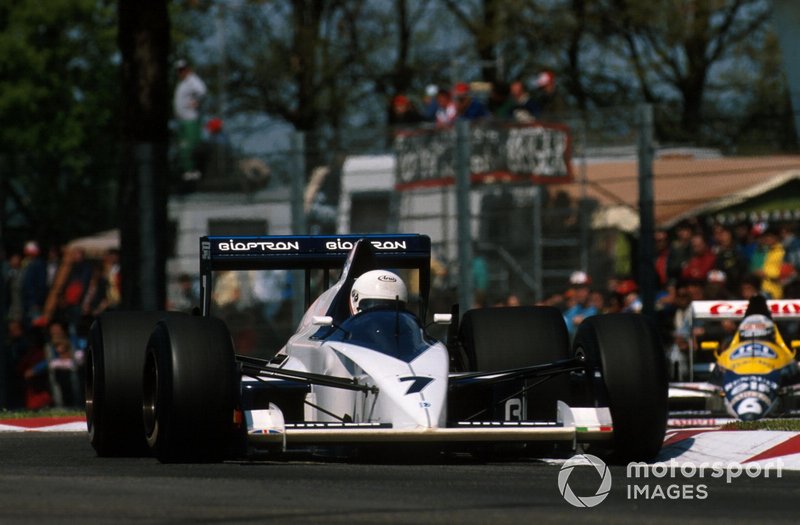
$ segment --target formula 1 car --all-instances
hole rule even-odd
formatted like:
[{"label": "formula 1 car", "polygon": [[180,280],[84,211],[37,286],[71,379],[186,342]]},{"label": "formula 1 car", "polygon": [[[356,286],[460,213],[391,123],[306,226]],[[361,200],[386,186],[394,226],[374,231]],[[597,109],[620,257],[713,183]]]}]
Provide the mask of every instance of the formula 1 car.
[{"label": "formula 1 car", "polygon": [[[740,322],[733,333],[723,334],[717,339],[701,341],[698,354],[692,346],[689,352],[691,381],[670,383],[670,424],[674,426],[713,425],[736,419],[746,421],[768,417],[797,416],[800,387],[800,369],[796,360],[796,352],[800,345],[800,341],[795,340],[789,345],[785,342],[775,321],[800,320],[800,302],[796,300],[768,300],[758,294],[749,300],[727,301],[695,301],[690,305],[691,324],[736,320]],[[701,354],[712,354],[712,358]]]},{"label": "formula 1 car", "polygon": [[[202,309],[195,315],[170,312],[107,312],[94,323],[87,353],[86,410],[90,441],[99,456],[154,454],[161,462],[212,461],[297,450],[328,451],[350,454],[413,448],[485,454],[499,448],[527,455],[586,447],[620,461],[654,459],[664,439],[667,410],[667,370],[651,325],[636,314],[601,315],[585,320],[571,346],[561,312],[551,307],[469,309],[459,320],[457,305],[450,313],[433,315],[433,323],[448,324],[446,344],[429,336],[430,238],[420,235],[405,235],[335,236],[201,237],[200,242]],[[213,272],[279,268],[305,271],[306,312],[293,336],[272,358],[263,359],[237,353],[226,324],[210,314]],[[327,287],[333,271],[340,271],[338,280],[315,298],[311,297],[312,272],[322,273]],[[398,274],[386,269],[407,269],[417,272],[419,284],[410,294]],[[413,298],[418,304],[418,314],[406,309]]]}]

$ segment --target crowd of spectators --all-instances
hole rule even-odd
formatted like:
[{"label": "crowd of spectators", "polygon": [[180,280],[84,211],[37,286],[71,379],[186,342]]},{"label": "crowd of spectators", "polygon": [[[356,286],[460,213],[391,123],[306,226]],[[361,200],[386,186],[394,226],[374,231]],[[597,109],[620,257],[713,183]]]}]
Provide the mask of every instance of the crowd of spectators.
[{"label": "crowd of spectators", "polygon": [[[797,223],[770,224],[763,222],[729,225],[717,223],[705,228],[699,221],[686,221],[677,225],[673,231],[659,230],[654,233],[655,258],[653,262],[658,284],[655,307],[660,336],[670,363],[673,379],[685,379],[688,369],[688,351],[692,342],[696,349],[700,340],[717,338],[726,331],[735,330],[735,323],[723,323],[718,326],[690,324],[689,310],[691,301],[747,299],[758,293],[771,299],[800,298],[800,242]],[[572,272],[567,290],[546,299],[544,303],[559,307],[563,311],[569,332],[572,336],[580,322],[589,315],[614,312],[640,312],[642,308],[637,281],[628,276],[616,277],[599,286],[592,286],[591,278],[583,271]],[[797,326],[789,326],[789,330],[797,330]]]},{"label": "crowd of spectators", "polygon": [[3,273],[6,337],[0,357],[5,377],[0,378],[1,409],[22,409],[35,410],[50,407],[80,407],[83,403],[83,358],[89,335],[89,328],[94,318],[107,309],[116,308],[120,303],[119,276],[119,258],[116,250],[110,250],[98,258],[87,258],[83,250],[75,248],[63,249],[56,246],[50,247],[44,255],[37,241],[28,241],[20,252],[11,252],[4,263]]},{"label": "crowd of spectators", "polygon": [[391,128],[406,127],[428,123],[438,127],[449,126],[460,119],[471,120],[493,118],[527,123],[535,121],[551,104],[556,92],[556,77],[551,71],[544,71],[530,81],[516,79],[510,83],[498,82],[492,84],[459,82],[450,87],[443,87],[432,84],[427,86],[422,96],[417,99],[405,93],[399,93],[393,96],[390,103],[388,122]]}]

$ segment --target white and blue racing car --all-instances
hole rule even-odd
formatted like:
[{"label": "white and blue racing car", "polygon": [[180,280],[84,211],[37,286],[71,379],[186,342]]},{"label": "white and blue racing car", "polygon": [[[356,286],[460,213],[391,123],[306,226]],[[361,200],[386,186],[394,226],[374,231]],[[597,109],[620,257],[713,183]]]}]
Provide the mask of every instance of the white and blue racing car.
[{"label": "white and blue racing car", "polygon": [[[445,342],[429,336],[430,238],[420,235],[203,237],[199,240],[202,304],[195,315],[170,312],[107,312],[93,324],[87,357],[86,408],[89,436],[99,456],[154,455],[163,462],[213,461],[295,450],[360,452],[413,448],[480,453],[500,449],[526,455],[545,455],[586,447],[620,461],[653,459],[663,443],[667,414],[667,373],[663,353],[648,322],[636,314],[601,315],[586,319],[571,344],[560,311],[549,307],[488,308],[431,315],[431,323],[448,324]],[[238,354],[226,324],[212,315],[211,289],[215,271],[289,269],[305,271],[306,311],[294,334],[269,360]],[[312,272],[322,272],[327,288],[315,298],[311,293]],[[418,284],[410,294],[396,270],[416,272]]]}]

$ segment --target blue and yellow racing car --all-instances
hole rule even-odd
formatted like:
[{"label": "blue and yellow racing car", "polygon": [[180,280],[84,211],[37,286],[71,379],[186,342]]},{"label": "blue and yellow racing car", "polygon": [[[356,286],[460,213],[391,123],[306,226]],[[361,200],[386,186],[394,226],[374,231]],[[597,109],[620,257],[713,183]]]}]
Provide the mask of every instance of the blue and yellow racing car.
[{"label": "blue and yellow racing car", "polygon": [[697,301],[691,304],[692,323],[700,322],[741,320],[732,333],[719,332],[719,338],[700,341],[697,352],[690,347],[689,381],[670,384],[671,425],[676,426],[722,422],[714,417],[727,415],[731,418],[747,421],[770,417],[800,416],[798,397],[800,390],[800,369],[795,355],[800,345],[800,340],[785,341],[775,321],[794,321],[800,318],[800,300],[767,300],[759,294],[748,301]]}]

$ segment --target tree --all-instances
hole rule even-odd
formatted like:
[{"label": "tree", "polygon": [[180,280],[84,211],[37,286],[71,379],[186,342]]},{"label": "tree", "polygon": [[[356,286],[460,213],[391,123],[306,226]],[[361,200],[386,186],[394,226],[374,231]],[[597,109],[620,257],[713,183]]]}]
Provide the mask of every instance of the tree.
[{"label": "tree", "polygon": [[680,132],[691,137],[700,128],[703,120],[703,112],[711,81],[720,71],[713,71],[725,67],[725,62],[741,58],[740,47],[744,42],[762,39],[770,14],[769,5],[762,0],[656,0],[649,2],[636,2],[629,0],[605,0],[596,4],[603,34],[607,36],[610,47],[628,62],[638,82],[637,88],[645,101],[652,103],[670,103],[680,111]]},{"label": "tree", "polygon": [[166,275],[168,163],[167,159],[169,103],[167,58],[169,54],[170,26],[166,0],[143,3],[137,0],[118,0],[118,40],[122,58],[122,126],[123,162],[121,166],[119,202],[121,235],[121,264],[123,305],[127,308],[151,310],[163,309],[166,296]]},{"label": "tree", "polygon": [[[425,83],[434,81],[441,76],[436,54],[427,52],[426,46],[437,33],[421,29],[432,0],[394,0],[387,10],[387,4],[357,0],[281,0],[268,2],[258,1],[226,6],[223,13],[220,7],[203,4],[184,14],[201,23],[205,17],[205,36],[224,27],[225,56],[221,57],[214,50],[203,57],[199,68],[209,76],[222,68],[226,71],[224,88],[227,110],[232,115],[258,115],[284,122],[306,135],[306,165],[310,168],[330,161],[331,153],[362,138],[374,139],[374,128],[384,125],[388,98],[396,93],[422,89]],[[211,14],[225,20],[213,29],[208,22]]]},{"label": "tree", "polygon": [[515,5],[506,3],[502,0],[481,0],[478,5],[452,0],[444,0],[444,4],[460,24],[472,36],[480,66],[481,76],[480,81],[495,82],[501,80],[497,65],[499,57],[498,47],[502,38],[508,34],[500,24],[504,21],[508,24],[509,20],[505,15],[514,11]]},{"label": "tree", "polygon": [[12,248],[27,236],[51,243],[60,243],[74,236],[112,227],[114,203],[110,197],[116,188],[114,169],[116,159],[115,132],[117,117],[115,101],[119,93],[114,58],[115,51],[114,10],[110,2],[99,0],[53,0],[45,3],[34,0],[20,0],[0,6],[0,61],[3,65],[3,75],[0,79],[0,119],[4,124],[0,129],[0,162],[6,194],[13,205],[0,213],[4,241]]}]

